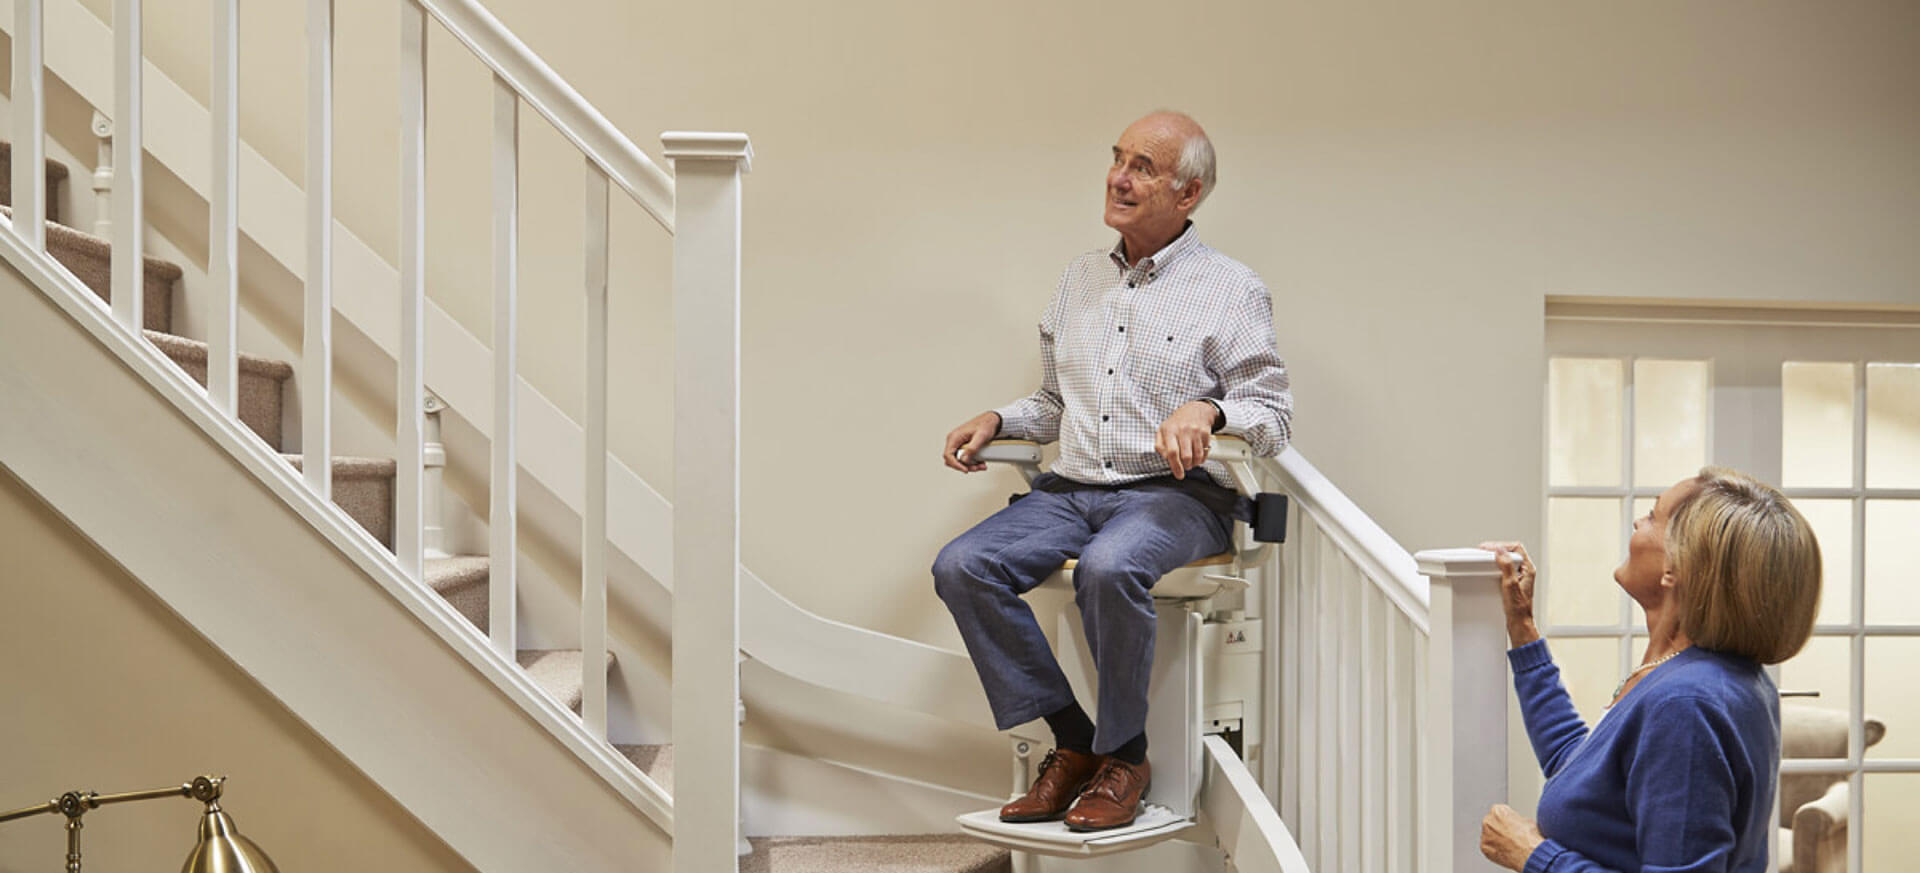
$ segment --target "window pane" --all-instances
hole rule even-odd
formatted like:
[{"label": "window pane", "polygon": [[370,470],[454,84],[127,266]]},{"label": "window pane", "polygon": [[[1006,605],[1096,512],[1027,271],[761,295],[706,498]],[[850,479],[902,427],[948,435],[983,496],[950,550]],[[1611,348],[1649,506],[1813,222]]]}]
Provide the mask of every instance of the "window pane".
[{"label": "window pane", "polygon": [[1865,602],[1866,621],[1870,624],[1897,624],[1920,623],[1920,535],[1920,501],[1904,500],[1871,500],[1867,502],[1864,548],[1866,597]]},{"label": "window pane", "polygon": [[1549,421],[1550,486],[1611,486],[1621,484],[1622,453],[1621,425],[1624,366],[1618,359],[1553,358],[1549,363]]},{"label": "window pane", "polygon": [[1555,662],[1561,668],[1562,680],[1577,710],[1590,727],[1596,721],[1610,701],[1612,691],[1619,680],[1619,641],[1613,638],[1553,638],[1549,642]]},{"label": "window pane", "polygon": [[1634,485],[1668,485],[1696,474],[1706,462],[1708,392],[1711,376],[1708,361],[1635,360],[1634,365]]},{"label": "window pane", "polygon": [[1854,365],[1850,363],[1819,363],[1789,362],[1782,364],[1782,481],[1786,487],[1853,487]]},{"label": "window pane", "polygon": [[1920,364],[1897,364],[1876,363],[1867,365],[1867,487],[1898,488],[1920,487]]},{"label": "window pane", "polygon": [[1915,828],[1915,822],[1920,822],[1920,773],[1875,773],[1863,775],[1862,813],[1863,819],[1861,870],[1870,872],[1910,870],[1916,857],[1920,857],[1920,828]]},{"label": "window pane", "polygon": [[1612,571],[1618,566],[1624,535],[1621,528],[1621,500],[1605,498],[1553,498],[1549,500],[1548,544],[1542,571],[1546,602],[1545,621],[1550,625],[1616,625],[1619,619],[1620,590],[1612,578]]},{"label": "window pane", "polygon": [[1913,671],[1920,658],[1920,637],[1868,637],[1865,642],[1865,665],[1863,711],[1868,718],[1878,720],[1885,728],[1884,738],[1865,751],[1868,758],[1920,758],[1920,711],[1920,696],[1914,693]]},{"label": "window pane", "polygon": [[1792,502],[1812,527],[1819,544],[1823,561],[1821,606],[1816,621],[1821,624],[1841,624],[1851,621],[1852,579],[1852,501],[1841,499],[1797,499]]},{"label": "window pane", "polygon": [[1784,698],[1783,705],[1803,706],[1847,714],[1850,706],[1850,639],[1840,636],[1814,636],[1800,652],[1781,666],[1779,688],[1782,692],[1799,691],[1818,691],[1820,696]]}]

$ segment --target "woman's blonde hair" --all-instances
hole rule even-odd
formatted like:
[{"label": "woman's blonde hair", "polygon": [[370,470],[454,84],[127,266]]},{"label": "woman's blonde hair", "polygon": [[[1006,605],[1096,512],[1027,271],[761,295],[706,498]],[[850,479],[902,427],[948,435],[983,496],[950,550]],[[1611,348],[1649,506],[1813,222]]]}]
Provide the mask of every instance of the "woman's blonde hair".
[{"label": "woman's blonde hair", "polygon": [[1731,469],[1707,467],[1696,478],[1699,487],[1683,500],[1668,522],[1666,549],[1677,581],[1675,592],[1682,630],[1695,645],[1747,657],[1762,664],[1782,663],[1800,650],[1811,635],[1821,595],[1822,562],[1818,542],[1808,522],[1779,490]]}]

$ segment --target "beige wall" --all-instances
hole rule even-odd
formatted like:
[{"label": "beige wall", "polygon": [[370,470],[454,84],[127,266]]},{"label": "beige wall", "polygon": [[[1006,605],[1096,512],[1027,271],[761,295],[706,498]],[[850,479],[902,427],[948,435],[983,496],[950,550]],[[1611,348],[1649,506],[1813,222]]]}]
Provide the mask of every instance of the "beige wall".
[{"label": "beige wall", "polygon": [[[1778,0],[1576,4],[1497,0],[1432,3],[984,3],[958,4],[488,0],[492,10],[649,153],[663,128],[747,130],[760,155],[748,180],[742,449],[746,563],[797,603],[838,619],[951,646],[951,624],[928,588],[926,567],[941,542],[1001,503],[1012,476],[957,477],[934,459],[939,436],[964,417],[1029,390],[1036,378],[1032,326],[1065,259],[1109,240],[1097,217],[1106,146],[1128,120],[1155,105],[1184,107],[1210,128],[1222,157],[1221,189],[1199,216],[1204,238],[1262,272],[1275,294],[1278,340],[1296,378],[1298,447],[1409,549],[1470,543],[1492,535],[1540,539],[1543,299],[1550,294],[1920,306],[1920,7],[1903,1],[1808,4]],[[443,33],[432,42],[430,270],[435,298],[479,335],[487,335],[487,76]],[[537,120],[523,133],[522,318],[524,370],[565,408],[578,410],[579,163]],[[668,495],[671,338],[663,243],[629,204],[615,206],[614,450]],[[340,2],[340,214],[380,251],[394,251],[394,1]],[[251,4],[245,16],[244,135],[297,180],[302,160],[302,21],[296,4]],[[206,10],[193,0],[152,0],[146,20],[151,55],[191,89],[204,89]]]},{"label": "beige wall", "polygon": [[[0,613],[0,699],[8,701],[9,716],[0,720],[1,807],[24,807],[73,789],[112,792],[177,784],[205,772],[230,775],[226,805],[242,832],[266,850],[283,870],[330,869],[468,871],[471,867],[37,497],[0,466],[0,586],[6,606]],[[200,809],[188,800],[164,800],[99,809],[84,818],[83,848],[88,869],[168,869],[186,859]],[[50,815],[0,826],[0,872],[58,868],[65,853],[63,818]]]},{"label": "beige wall", "polygon": [[[1459,544],[1502,533],[1538,539],[1542,302],[1549,293],[1920,305],[1920,115],[1920,9],[1908,3],[1646,2],[1591,7],[1498,0],[1436,4],[1206,4],[1174,16],[1161,4],[639,4],[582,0],[561,16],[550,2],[496,0],[487,5],[650,153],[660,129],[743,129],[760,154],[748,184],[743,403],[747,563],[787,594],[832,617],[939,642],[953,637],[924,577],[931,552],[1014,487],[1008,476],[952,476],[933,457],[938,438],[959,419],[1027,390],[1036,378],[1031,328],[1066,257],[1109,240],[1096,211],[1105,147],[1128,119],[1158,104],[1187,108],[1212,130],[1222,156],[1221,188],[1198,218],[1207,240],[1260,270],[1275,293],[1280,345],[1295,375],[1300,448],[1409,548]],[[433,293],[476,333],[487,334],[486,75],[443,33],[432,43]],[[526,370],[566,407],[578,407],[578,165],[544,123],[525,124],[522,327]],[[669,494],[666,248],[631,207],[616,210],[615,450]],[[339,209],[377,249],[393,251],[395,2],[340,2]],[[254,4],[246,15],[246,136],[297,179],[301,162],[301,18],[291,5]],[[184,0],[155,0],[146,16],[150,52],[190,88],[204,88],[205,10]]]}]

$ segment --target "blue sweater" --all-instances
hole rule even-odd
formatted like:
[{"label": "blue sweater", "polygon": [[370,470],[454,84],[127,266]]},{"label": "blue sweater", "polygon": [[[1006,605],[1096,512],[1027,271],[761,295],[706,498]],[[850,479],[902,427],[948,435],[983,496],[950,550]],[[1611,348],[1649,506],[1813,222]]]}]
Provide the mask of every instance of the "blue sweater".
[{"label": "blue sweater", "polygon": [[1543,639],[1508,652],[1529,737],[1547,778],[1538,807],[1538,825],[1547,839],[1527,859],[1524,873],[1668,873],[1674,871],[1765,873],[1774,785],[1780,740],[1777,689],[1756,662],[1696,647],[1685,650],[1645,675],[1590,731],[1575,710]]}]

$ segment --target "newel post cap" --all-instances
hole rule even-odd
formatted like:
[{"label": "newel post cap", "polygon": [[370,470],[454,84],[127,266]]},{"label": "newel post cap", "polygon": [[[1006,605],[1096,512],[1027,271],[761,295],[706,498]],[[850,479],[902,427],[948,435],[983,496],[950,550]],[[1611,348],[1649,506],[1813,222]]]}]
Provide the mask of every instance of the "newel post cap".
[{"label": "newel post cap", "polygon": [[1502,575],[1493,552],[1477,548],[1425,549],[1414,556],[1420,573],[1432,579],[1489,578],[1497,580]]},{"label": "newel post cap", "polygon": [[686,160],[721,161],[737,161],[742,173],[750,171],[753,150],[748,135],[740,132],[714,132],[668,131],[661,135],[664,157],[675,162]]}]

